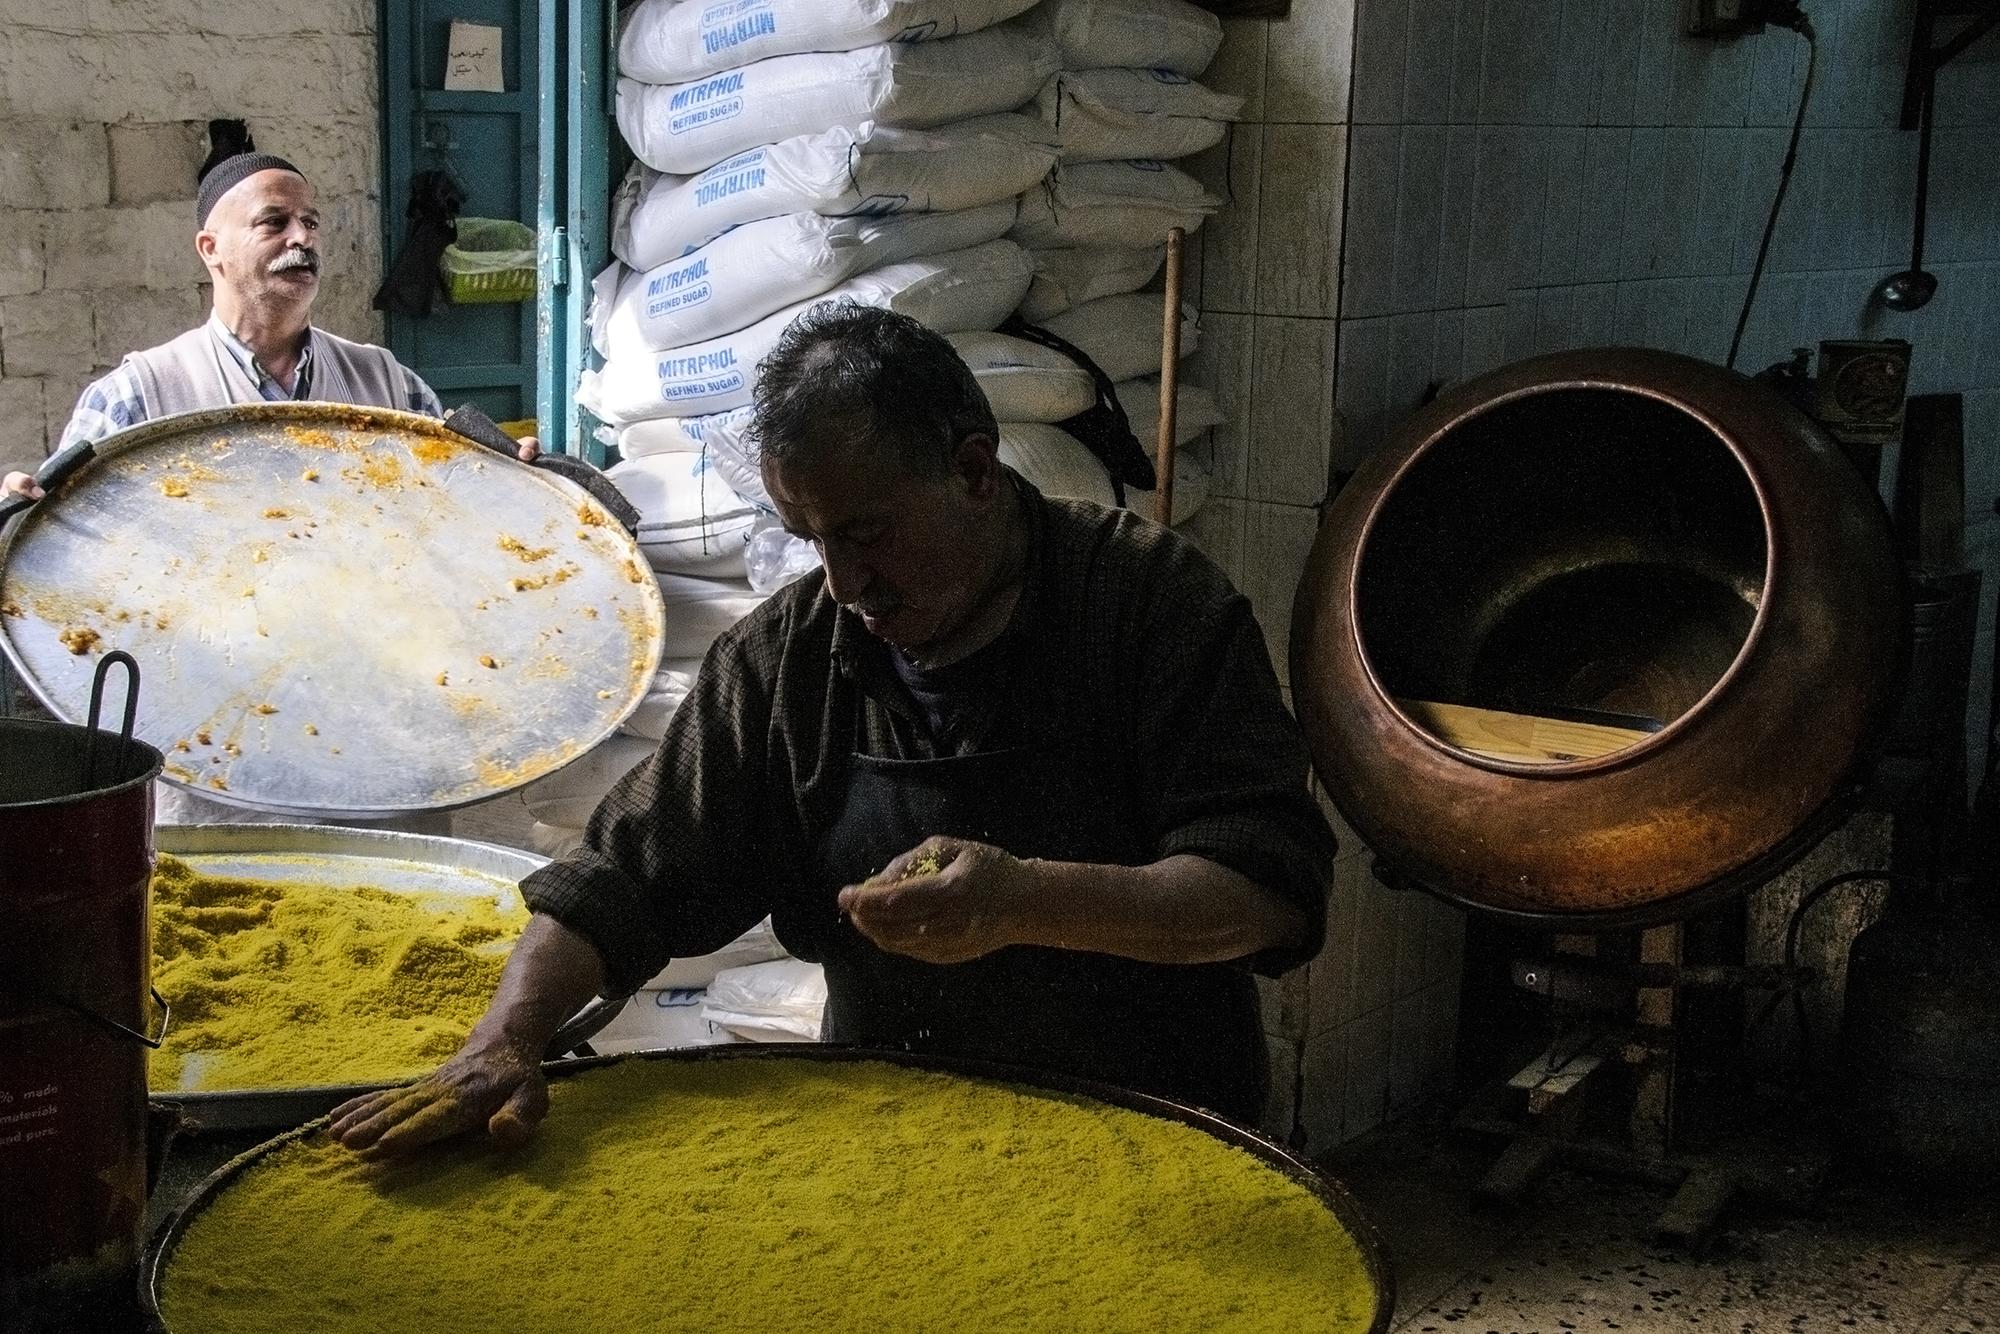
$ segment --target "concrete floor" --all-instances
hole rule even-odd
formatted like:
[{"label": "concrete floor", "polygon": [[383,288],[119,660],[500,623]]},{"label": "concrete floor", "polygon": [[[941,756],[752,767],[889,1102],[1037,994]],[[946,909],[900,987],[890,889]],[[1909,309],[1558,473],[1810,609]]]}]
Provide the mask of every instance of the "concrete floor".
[{"label": "concrete floor", "polygon": [[1473,1205],[1470,1189],[1493,1159],[1494,1145],[1461,1136],[1443,1124],[1418,1122],[1390,1128],[1344,1149],[1327,1166],[1358,1198],[1389,1253],[1398,1289],[1394,1328],[1400,1334],[1587,1334],[1608,1330],[1745,1334],[1875,1331],[1879,1334],[1969,1334],[2000,1330],[2000,1200],[1885,1193],[1876,1183],[1834,1175],[1805,1215],[1734,1207],[1706,1257],[1696,1258],[1653,1242],[1651,1228],[1669,1193],[1631,1182],[1556,1170],[1522,1203],[1503,1211]]}]

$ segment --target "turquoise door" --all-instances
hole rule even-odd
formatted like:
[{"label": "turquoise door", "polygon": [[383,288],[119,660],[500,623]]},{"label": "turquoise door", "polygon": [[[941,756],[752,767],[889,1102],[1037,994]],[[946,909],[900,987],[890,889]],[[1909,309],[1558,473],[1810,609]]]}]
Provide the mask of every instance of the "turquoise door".
[{"label": "turquoise door", "polygon": [[546,0],[539,12],[539,47],[542,96],[539,111],[540,143],[537,225],[544,263],[539,295],[541,332],[537,408],[545,445],[604,462],[604,446],[593,435],[597,423],[574,402],[577,375],[594,364],[585,318],[592,277],[610,262],[608,213],[611,188],[629,161],[613,128],[615,9],[614,0]]},{"label": "turquoise door", "polygon": [[[403,244],[412,175],[440,169],[454,176],[466,197],[461,216],[516,220],[533,226],[537,219],[539,91],[546,87],[537,4],[525,0],[380,0],[378,27],[382,74],[382,218],[385,266]],[[536,301],[456,306],[440,298],[428,318],[386,315],[387,346],[431,384],[447,408],[470,401],[498,421],[536,417],[539,350]],[[454,19],[501,29],[500,64],[505,92],[445,91],[444,85],[450,26]]]}]

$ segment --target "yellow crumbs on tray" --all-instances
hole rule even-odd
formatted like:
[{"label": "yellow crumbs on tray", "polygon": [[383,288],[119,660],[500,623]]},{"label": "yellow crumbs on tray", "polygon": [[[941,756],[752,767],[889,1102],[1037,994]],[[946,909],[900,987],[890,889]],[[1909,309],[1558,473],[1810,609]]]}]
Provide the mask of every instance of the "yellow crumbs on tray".
[{"label": "yellow crumbs on tray", "polygon": [[457,1048],[489,1001],[507,953],[490,942],[515,939],[527,919],[524,910],[504,911],[483,898],[453,898],[447,904],[374,888],[320,887],[203,875],[177,859],[161,855],[153,879],[153,981],[172,1006],[173,1020],[164,1045],[150,1058],[149,1083],[156,1091],[267,1088],[393,1080],[424,1073]]},{"label": "yellow crumbs on tray", "polygon": [[528,1146],[506,1153],[476,1139],[442,1146],[396,1166],[370,1165],[316,1136],[282,1147],[237,1176],[191,1223],[164,1272],[163,1313],[173,1329],[215,1334],[275,1330],[436,1332],[575,1328],[584,1311],[592,1334],[708,1334],[722,1330],[1195,1332],[1361,1334],[1373,1321],[1376,1296],[1356,1240],[1312,1194],[1248,1154],[1189,1127],[1088,1100],[871,1062],[736,1059],[695,1062],[629,1060],[553,1084],[551,1115]]},{"label": "yellow crumbs on tray", "polygon": [[573,565],[563,565],[543,575],[531,577],[516,577],[510,580],[512,589],[517,592],[536,590],[566,582],[578,572],[578,567]]},{"label": "yellow crumbs on tray", "polygon": [[411,443],[410,448],[413,456],[425,464],[436,464],[447,460],[459,453],[459,447],[452,442],[437,438],[422,438]]},{"label": "yellow crumbs on tray", "polygon": [[553,553],[554,547],[530,547],[511,535],[503,534],[498,537],[497,542],[500,549],[515,555],[524,562],[537,562],[546,558]]}]

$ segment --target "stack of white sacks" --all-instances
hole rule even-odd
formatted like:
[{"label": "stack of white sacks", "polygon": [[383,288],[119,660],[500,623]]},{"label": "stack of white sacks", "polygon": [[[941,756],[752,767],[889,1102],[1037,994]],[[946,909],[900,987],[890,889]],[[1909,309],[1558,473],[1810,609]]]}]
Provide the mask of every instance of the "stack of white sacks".
[{"label": "stack of white sacks", "polygon": [[537,846],[556,852],[574,844],[601,794],[657,743],[713,639],[814,559],[778,527],[745,434],[757,366],[792,319],[818,302],[843,298],[899,310],[943,332],[993,329],[1021,302],[1033,273],[1025,250],[1008,239],[1023,191],[1038,189],[1057,159],[1054,137],[1029,104],[1059,65],[1050,33],[1022,17],[1034,0],[645,0],[625,13],[620,31],[617,124],[638,161],[614,198],[612,247],[618,261],[597,278],[590,325],[603,368],[583,375],[577,398],[601,419],[622,460],[609,473],[643,515],[638,538],[665,596],[668,644],[651,695],[619,736],[528,792]]},{"label": "stack of white sacks", "polygon": [[[1010,236],[1029,249],[1035,276],[1018,312],[1088,354],[1111,377],[1143,450],[1152,453],[1158,428],[1162,314],[1158,295],[1141,292],[1161,269],[1166,232],[1177,226],[1192,234],[1222,202],[1171,161],[1216,145],[1241,110],[1241,98],[1214,92],[1195,80],[1215,56],[1222,35],[1217,18],[1185,0],[1047,0],[1030,16],[1057,43],[1063,67],[1039,91],[1034,109],[1059,143],[1060,159],[1042,188],[1027,195]],[[987,388],[1002,426],[1003,455],[1047,492],[1111,502],[1110,477],[1086,450],[1047,425],[1091,406],[1090,385],[1086,376],[1066,397],[1045,391],[1029,399]],[[1184,385],[1176,395],[1176,443],[1188,444],[1222,420],[1211,393]],[[1207,461],[1191,453],[1177,456],[1174,523],[1190,518],[1207,496]],[[1011,358],[1022,368],[1070,363],[1021,339],[1002,344],[981,343],[978,350],[993,363]],[[1153,496],[1127,488],[1125,502],[1151,517]],[[1195,351],[1196,330],[1183,324],[1181,355]]]},{"label": "stack of white sacks", "polygon": [[[1168,228],[1195,229],[1221,202],[1167,161],[1217,143],[1241,103],[1193,83],[1220,42],[1215,18],[1179,0],[905,0],[641,0],[621,20],[616,121],[637,162],[613,198],[613,265],[596,279],[590,330],[603,367],[584,375],[577,391],[622,459],[609,473],[643,515],[638,537],[666,601],[667,644],[648,699],[614,738],[526,792],[536,846],[553,854],[572,848],[603,793],[655,748],[713,640],[815,559],[776,524],[746,432],[757,366],[792,320],[819,302],[843,298],[900,311],[947,335],[973,368],[1002,423],[1001,456],[1051,494],[1114,502],[1109,473],[1082,445],[1052,425],[1093,406],[1093,379],[1060,353],[991,331],[1016,312],[1076,345],[1107,371],[1150,452],[1161,348],[1160,297],[1139,292],[1157,273]],[[818,970],[785,958],[765,927],[709,960],[679,961],[648,985],[606,1040],[631,1046],[817,1034]],[[1204,390],[1183,390],[1178,410],[1184,439],[1220,419]],[[1207,476],[1187,468],[1177,484],[1176,522],[1198,506]],[[1195,347],[1192,323],[1183,326],[1183,354]],[[1126,501],[1151,514],[1143,492]]]},{"label": "stack of white sacks", "polygon": [[792,319],[818,301],[844,298],[903,311],[943,332],[993,328],[1019,304],[1033,274],[1025,252],[1004,237],[1015,225],[1020,195],[1043,180],[1056,159],[1052,133],[1025,107],[1058,66],[1050,34],[1021,16],[1034,0],[746,0],[716,4],[645,0],[628,13],[621,32],[617,120],[638,161],[615,200],[613,249],[621,262],[598,279],[592,334],[606,365],[580,385],[579,398],[614,429],[627,459],[659,453],[696,435],[677,425],[749,405],[758,363]]},{"label": "stack of white sacks", "polygon": [[664,1047],[686,1047],[750,1041],[817,1041],[826,997],[823,969],[789,956],[777,940],[767,919],[721,950],[706,956],[674,960],[642,989],[606,1028],[590,1039],[593,1049],[603,1054]]},{"label": "stack of white sacks", "polygon": [[[613,199],[614,265],[595,280],[591,336],[604,366],[583,378],[577,397],[601,419],[622,460],[609,473],[643,515],[638,537],[666,601],[667,646],[651,693],[620,734],[526,792],[536,846],[555,854],[573,846],[604,791],[656,746],[713,640],[813,559],[776,524],[744,434],[757,366],[792,319],[819,301],[843,298],[902,311],[943,332],[993,329],[1021,302],[1033,274],[1026,252],[1005,237],[1016,222],[1020,194],[1043,182],[1056,161],[1054,138],[1029,104],[1060,63],[1048,32],[1019,18],[1035,0],[643,0],[622,17],[616,120],[637,162]],[[714,961],[679,961],[636,998],[609,1039],[644,1045],[745,1036],[816,1036],[818,970],[784,958],[767,932],[730,948],[763,956],[717,972]]]}]

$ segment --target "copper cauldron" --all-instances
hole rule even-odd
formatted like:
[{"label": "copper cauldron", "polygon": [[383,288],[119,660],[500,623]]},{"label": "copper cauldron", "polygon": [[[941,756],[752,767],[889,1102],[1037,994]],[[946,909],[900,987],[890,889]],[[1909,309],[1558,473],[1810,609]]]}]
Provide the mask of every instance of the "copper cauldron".
[{"label": "copper cauldron", "polygon": [[1624,927],[1671,919],[1771,874],[1829,819],[1880,719],[1894,679],[1899,582],[1885,517],[1875,496],[1821,431],[1768,388],[1708,363],[1659,351],[1572,351],[1514,364],[1452,390],[1402,424],[1329,507],[1297,595],[1291,656],[1294,699],[1324,786],[1391,872],[1471,907],[1575,929]]}]

